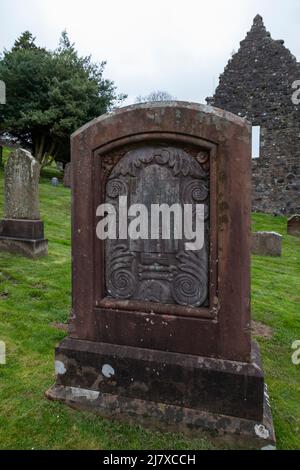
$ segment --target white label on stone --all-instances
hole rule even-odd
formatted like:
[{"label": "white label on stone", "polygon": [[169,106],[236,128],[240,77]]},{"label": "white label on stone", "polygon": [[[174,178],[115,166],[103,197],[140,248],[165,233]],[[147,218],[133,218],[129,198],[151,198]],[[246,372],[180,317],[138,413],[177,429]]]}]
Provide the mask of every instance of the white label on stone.
[{"label": "white label on stone", "polygon": [[255,425],[255,432],[257,436],[263,439],[268,439],[270,434],[269,432],[264,425]]},{"label": "white label on stone", "polygon": [[104,377],[109,378],[110,378],[115,375],[115,371],[110,365],[106,364],[102,367],[102,373]]},{"label": "white label on stone", "polygon": [[0,341],[0,363],[1,365],[5,365],[6,363],[6,347],[5,342],[1,341]]},{"label": "white label on stone", "polygon": [[55,369],[56,375],[64,375],[66,373],[66,369],[64,363],[61,361],[57,361],[59,360],[55,361]]}]

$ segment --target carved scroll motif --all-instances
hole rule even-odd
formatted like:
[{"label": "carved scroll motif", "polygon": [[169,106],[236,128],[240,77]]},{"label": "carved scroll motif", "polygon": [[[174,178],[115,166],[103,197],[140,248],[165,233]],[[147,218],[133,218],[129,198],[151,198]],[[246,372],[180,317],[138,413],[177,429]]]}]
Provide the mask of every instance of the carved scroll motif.
[{"label": "carved scroll motif", "polygon": [[107,240],[105,246],[106,278],[107,294],[113,298],[149,301],[197,307],[208,305],[209,241],[209,155],[204,152],[193,152],[189,150],[171,146],[147,145],[127,152],[110,171],[107,171],[108,177],[106,185],[106,202],[113,204],[116,209],[119,195],[127,195],[128,205],[137,203],[145,204],[149,212],[151,204],[205,204],[205,245],[200,251],[185,251],[185,240],[135,240]]},{"label": "carved scroll motif", "polygon": [[109,273],[107,278],[108,282],[108,293],[113,297],[121,299],[128,299],[132,297],[135,291],[135,285],[136,283],[135,278],[131,271],[132,261],[135,255],[128,253],[126,244],[120,244],[114,246],[114,252],[111,254],[109,268]]},{"label": "carved scroll motif", "polygon": [[126,195],[127,193],[126,182],[121,179],[110,179],[107,184],[106,191],[107,196],[110,198],[116,198],[122,195]]},{"label": "carved scroll motif", "polygon": [[195,307],[200,306],[205,302],[208,293],[207,288],[207,264],[205,259],[201,258],[200,254],[192,251],[187,252],[181,252],[176,258],[181,262],[178,266],[178,272],[172,284],[172,292],[174,300],[181,305],[193,306]]}]

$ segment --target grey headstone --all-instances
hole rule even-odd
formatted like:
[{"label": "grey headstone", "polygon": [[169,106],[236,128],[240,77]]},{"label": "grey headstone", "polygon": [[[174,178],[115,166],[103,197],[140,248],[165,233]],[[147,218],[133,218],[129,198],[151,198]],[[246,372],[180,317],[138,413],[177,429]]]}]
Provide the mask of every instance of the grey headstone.
[{"label": "grey headstone", "polygon": [[252,234],[252,254],[262,256],[281,256],[282,252],[282,236],[275,232],[257,232]]},{"label": "grey headstone", "polygon": [[57,187],[59,184],[59,180],[55,177],[53,178],[52,178],[51,182],[52,186]]},{"label": "grey headstone", "polygon": [[67,163],[64,170],[64,177],[63,181],[64,187],[71,188],[71,163]]},{"label": "grey headstone", "polygon": [[27,151],[23,149],[17,149],[9,155],[5,170],[5,192],[4,217],[7,219],[24,219],[35,220],[40,218],[39,207],[39,188],[40,166],[37,160]]},{"label": "grey headstone", "polygon": [[288,219],[287,231],[289,235],[300,237],[300,214],[295,214],[297,215],[294,215]]}]

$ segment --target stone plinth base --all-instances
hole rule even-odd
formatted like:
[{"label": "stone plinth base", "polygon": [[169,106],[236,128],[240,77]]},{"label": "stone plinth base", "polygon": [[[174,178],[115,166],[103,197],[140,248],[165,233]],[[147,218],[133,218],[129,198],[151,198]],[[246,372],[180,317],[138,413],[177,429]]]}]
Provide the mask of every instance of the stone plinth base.
[{"label": "stone plinth base", "polygon": [[122,346],[84,341],[67,338],[59,346],[56,351],[56,383],[45,395],[50,399],[58,400],[72,407],[91,411],[99,415],[123,420],[159,430],[181,432],[194,436],[207,430],[212,437],[235,443],[238,447],[251,448],[268,448],[275,445],[275,438],[268,396],[264,382],[257,345],[253,345],[252,359],[250,363],[244,363]]},{"label": "stone plinth base", "polygon": [[44,256],[48,255],[48,241],[44,237],[44,225],[42,220],[29,220],[5,219],[0,222],[0,250],[16,254],[19,254],[33,258]]}]

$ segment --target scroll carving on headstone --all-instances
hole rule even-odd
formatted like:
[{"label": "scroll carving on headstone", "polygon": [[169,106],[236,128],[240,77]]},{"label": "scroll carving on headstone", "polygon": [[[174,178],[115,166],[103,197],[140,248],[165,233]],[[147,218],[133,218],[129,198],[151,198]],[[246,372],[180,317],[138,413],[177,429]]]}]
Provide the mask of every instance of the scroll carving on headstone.
[{"label": "scroll carving on headstone", "polygon": [[[137,300],[194,307],[207,306],[209,285],[209,236],[205,236],[205,243],[202,249],[197,251],[187,251],[185,247],[186,238],[175,240],[171,230],[171,239],[163,239],[161,232],[158,239],[126,239],[106,240],[105,248],[106,266],[106,287],[108,296],[117,299]],[[167,144],[165,145],[148,145],[128,151],[113,168],[106,182],[106,202],[112,204],[118,213],[119,196],[127,196],[128,205],[137,204],[145,204],[150,215],[152,204],[166,204],[170,207],[174,204],[192,204],[194,209],[196,204],[203,204],[205,208],[205,234],[209,234],[209,155],[199,152],[194,155],[189,150]]]}]

